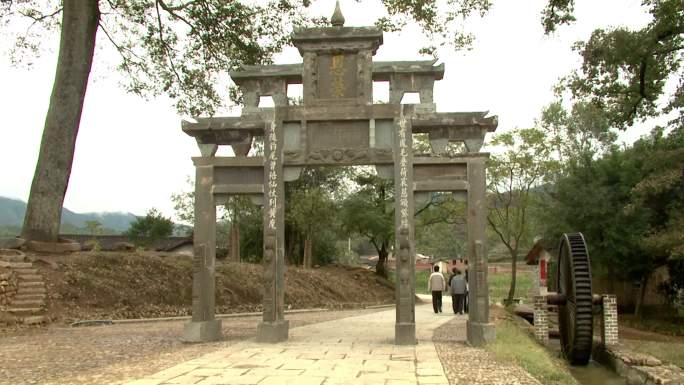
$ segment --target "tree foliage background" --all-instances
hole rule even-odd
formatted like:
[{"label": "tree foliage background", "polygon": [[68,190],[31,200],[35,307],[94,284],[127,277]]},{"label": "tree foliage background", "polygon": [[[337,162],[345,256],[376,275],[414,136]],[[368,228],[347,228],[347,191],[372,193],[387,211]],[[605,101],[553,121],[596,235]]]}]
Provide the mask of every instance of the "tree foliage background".
[{"label": "tree foliage background", "polygon": [[165,237],[171,236],[174,230],[174,224],[171,219],[163,216],[159,211],[152,207],[147,213],[145,217],[140,217],[132,223],[129,229],[124,234],[137,246],[147,247],[153,244],[155,240]]}]

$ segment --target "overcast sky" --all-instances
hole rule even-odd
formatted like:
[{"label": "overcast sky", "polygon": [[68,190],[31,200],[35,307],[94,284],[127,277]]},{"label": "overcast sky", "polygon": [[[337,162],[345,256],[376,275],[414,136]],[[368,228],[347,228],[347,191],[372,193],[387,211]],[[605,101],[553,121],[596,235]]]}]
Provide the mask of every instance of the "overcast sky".
[{"label": "overcast sky", "polygon": [[[560,78],[579,66],[579,57],[570,47],[575,41],[587,39],[595,28],[623,25],[638,29],[651,19],[638,0],[578,0],[576,6],[576,24],[561,28],[554,36],[544,36],[539,17],[546,0],[495,0],[493,8],[485,18],[473,20],[467,28],[476,35],[473,51],[464,52],[440,51],[440,59],[446,66],[445,79],[435,84],[435,99],[439,111],[488,111],[499,116],[499,132],[514,128],[531,126],[543,107],[553,100],[552,88]],[[127,211],[141,216],[152,206],[171,216],[173,212],[170,194],[187,189],[186,178],[195,174],[190,157],[199,155],[194,140],[181,132],[179,117],[167,98],[146,101],[126,93],[119,85],[121,77],[112,69],[118,59],[100,35],[94,65],[87,92],[65,207],[77,212],[102,211]],[[33,175],[54,75],[59,34],[43,39],[47,52],[28,69],[12,67],[6,54],[0,58],[0,195],[27,201]],[[426,42],[417,31],[410,29],[404,32],[384,35],[384,45],[378,50],[375,60],[422,60],[417,52]],[[340,0],[347,26],[371,25],[383,12],[379,1]],[[313,1],[312,13],[329,16],[334,8],[334,0]],[[295,63],[301,59],[296,49],[289,48],[276,57],[276,63]],[[646,125],[621,133],[621,139],[629,143],[649,131]],[[5,52],[8,45],[5,41],[0,46]]]}]

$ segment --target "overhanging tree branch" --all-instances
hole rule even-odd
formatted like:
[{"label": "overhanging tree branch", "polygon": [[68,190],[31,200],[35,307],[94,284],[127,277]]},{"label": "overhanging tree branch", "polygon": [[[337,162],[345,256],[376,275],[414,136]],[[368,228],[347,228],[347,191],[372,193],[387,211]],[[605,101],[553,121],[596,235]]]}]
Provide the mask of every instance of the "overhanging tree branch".
[{"label": "overhanging tree branch", "polygon": [[161,19],[160,6],[158,1],[155,3],[156,15],[159,31],[159,36],[160,42],[164,48],[170,67],[176,78],[178,82],[179,87],[183,86],[182,80],[176,69],[175,63],[173,59],[172,53],[173,49],[168,44],[164,37],[163,30],[163,24]]},{"label": "overhanging tree branch", "polygon": [[191,1],[179,6],[172,7],[168,5],[162,0],[157,0],[157,4],[165,11],[174,18],[181,21],[190,27],[192,32],[196,31],[195,30],[195,26],[191,23],[185,18],[177,13],[177,11],[180,11],[194,2]]}]

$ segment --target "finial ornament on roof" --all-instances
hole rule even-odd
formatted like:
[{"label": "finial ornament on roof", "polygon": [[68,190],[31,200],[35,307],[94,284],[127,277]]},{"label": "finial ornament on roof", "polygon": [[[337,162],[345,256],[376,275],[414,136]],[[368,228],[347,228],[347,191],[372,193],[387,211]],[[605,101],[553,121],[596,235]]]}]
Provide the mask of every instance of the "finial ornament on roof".
[{"label": "finial ornament on roof", "polygon": [[345,23],[345,19],[341,11],[339,0],[337,0],[334,12],[331,18],[331,22],[332,26],[338,27],[342,27]]}]

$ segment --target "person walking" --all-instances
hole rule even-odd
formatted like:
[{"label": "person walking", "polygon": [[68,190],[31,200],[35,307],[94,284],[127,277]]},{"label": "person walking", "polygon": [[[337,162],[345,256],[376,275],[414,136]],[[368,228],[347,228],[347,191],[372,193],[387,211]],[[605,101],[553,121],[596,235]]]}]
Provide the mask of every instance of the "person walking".
[{"label": "person walking", "polygon": [[464,276],[459,269],[454,268],[454,272],[455,274],[451,280],[450,284],[452,299],[452,305],[454,314],[463,314],[463,308],[466,290],[466,281]]},{"label": "person walking", "polygon": [[439,271],[439,266],[434,266],[434,271],[430,276],[428,282],[428,291],[432,293],[432,299],[433,309],[435,313],[442,313],[442,293],[446,287],[445,281],[443,275]]}]

